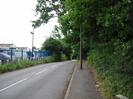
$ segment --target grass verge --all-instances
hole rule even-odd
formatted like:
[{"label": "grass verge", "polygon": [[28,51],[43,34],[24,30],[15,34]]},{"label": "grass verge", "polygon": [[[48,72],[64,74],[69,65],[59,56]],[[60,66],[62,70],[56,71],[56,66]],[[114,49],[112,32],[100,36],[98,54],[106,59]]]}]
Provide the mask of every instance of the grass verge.
[{"label": "grass verge", "polygon": [[49,57],[38,60],[25,60],[15,61],[11,63],[4,64],[0,64],[0,73],[3,73],[16,70],[25,68],[40,64],[48,63],[53,62],[52,56],[51,58],[49,55]]}]

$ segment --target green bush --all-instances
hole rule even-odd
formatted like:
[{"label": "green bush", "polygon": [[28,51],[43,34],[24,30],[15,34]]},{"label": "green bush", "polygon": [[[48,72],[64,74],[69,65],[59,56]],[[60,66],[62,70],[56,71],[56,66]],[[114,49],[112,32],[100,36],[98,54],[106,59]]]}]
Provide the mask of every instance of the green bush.
[{"label": "green bush", "polygon": [[[126,46],[128,44],[121,46],[119,42],[119,46],[117,45],[114,50],[114,53],[110,54],[109,53],[106,48],[101,51],[100,49],[96,50],[94,50],[94,49],[89,52],[88,59],[89,64],[95,68],[96,70],[98,75],[102,82],[102,89],[101,89],[103,93],[104,97],[104,99],[111,99],[111,97],[115,94],[121,94],[126,96],[130,99],[132,99],[133,97],[132,93],[133,91],[133,79],[132,70],[133,70],[132,66],[132,61],[127,61],[127,58],[132,54],[128,55],[127,56],[126,52],[127,54],[129,50]],[[126,47],[126,49],[124,48]]]}]

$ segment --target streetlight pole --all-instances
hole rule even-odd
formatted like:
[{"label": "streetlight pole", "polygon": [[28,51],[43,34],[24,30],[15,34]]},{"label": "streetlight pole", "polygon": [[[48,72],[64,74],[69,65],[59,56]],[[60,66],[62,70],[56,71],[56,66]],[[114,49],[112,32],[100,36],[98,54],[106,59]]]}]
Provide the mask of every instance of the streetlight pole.
[{"label": "streetlight pole", "polygon": [[34,29],[33,27],[33,32],[31,32],[32,36],[32,60],[33,58],[33,54],[34,48],[33,50],[34,44]]},{"label": "streetlight pole", "polygon": [[81,25],[80,28],[80,68],[82,71],[82,36]]}]

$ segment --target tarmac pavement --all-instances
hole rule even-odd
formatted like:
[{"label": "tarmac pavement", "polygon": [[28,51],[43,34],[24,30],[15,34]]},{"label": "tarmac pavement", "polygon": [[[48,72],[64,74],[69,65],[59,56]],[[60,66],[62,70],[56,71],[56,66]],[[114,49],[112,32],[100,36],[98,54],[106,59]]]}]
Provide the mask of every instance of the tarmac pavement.
[{"label": "tarmac pavement", "polygon": [[66,98],[67,99],[102,99],[102,97],[101,97],[99,92],[96,90],[95,83],[93,77],[88,68],[84,65],[83,66],[83,70],[80,70],[80,66],[78,65],[77,65],[73,74],[72,81],[71,83],[69,92],[66,94],[68,94]]}]

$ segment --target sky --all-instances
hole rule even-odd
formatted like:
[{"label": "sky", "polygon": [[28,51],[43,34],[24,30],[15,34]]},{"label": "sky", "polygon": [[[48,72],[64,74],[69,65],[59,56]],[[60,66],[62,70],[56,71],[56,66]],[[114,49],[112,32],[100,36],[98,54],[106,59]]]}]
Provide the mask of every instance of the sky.
[{"label": "sky", "polygon": [[[35,12],[32,10],[35,9],[36,1],[37,0],[0,0],[0,43],[12,43],[18,47],[26,47],[31,48],[32,44],[32,36],[30,32],[33,30],[31,24],[32,26],[31,20],[34,20],[35,18]],[[58,18],[51,19],[49,23],[38,28],[34,30],[34,46],[38,48],[40,48],[43,42],[49,37],[50,37],[51,33],[51,32],[54,28],[54,26],[58,24],[57,19]]]}]

